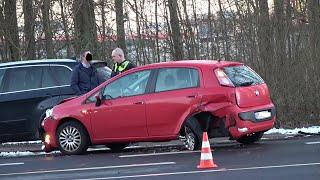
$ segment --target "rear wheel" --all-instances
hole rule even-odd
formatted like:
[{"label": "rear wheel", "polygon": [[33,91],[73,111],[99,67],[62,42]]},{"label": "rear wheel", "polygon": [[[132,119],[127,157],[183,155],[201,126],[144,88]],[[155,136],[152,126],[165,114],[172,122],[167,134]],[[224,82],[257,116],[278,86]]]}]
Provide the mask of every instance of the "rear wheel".
[{"label": "rear wheel", "polygon": [[236,140],[240,143],[245,144],[251,144],[260,140],[262,137],[264,133],[265,132],[258,132],[248,135],[245,136],[238,139]]},{"label": "rear wheel", "polygon": [[120,152],[121,151],[129,145],[129,143],[113,143],[111,144],[107,144],[106,146],[111,149],[112,152]]},{"label": "rear wheel", "polygon": [[89,141],[88,135],[84,127],[80,124],[71,120],[60,125],[57,131],[57,139],[59,148],[62,153],[68,155],[82,154],[86,151],[88,147]]},{"label": "rear wheel", "polygon": [[202,133],[201,128],[197,120],[198,119],[192,118],[188,120],[183,127],[182,132],[180,135],[180,139],[184,144],[187,149],[192,151],[195,150],[199,150],[201,147],[202,142],[201,141],[201,135]]}]

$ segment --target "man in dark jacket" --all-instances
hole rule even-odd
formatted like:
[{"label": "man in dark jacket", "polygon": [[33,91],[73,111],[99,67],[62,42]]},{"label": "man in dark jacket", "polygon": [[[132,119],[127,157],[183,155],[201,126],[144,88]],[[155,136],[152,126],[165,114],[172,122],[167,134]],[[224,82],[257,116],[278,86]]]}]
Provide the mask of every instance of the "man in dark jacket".
[{"label": "man in dark jacket", "polygon": [[133,63],[128,60],[125,59],[123,50],[121,48],[117,48],[112,51],[112,59],[114,63],[114,65],[112,69],[111,77],[113,77],[123,72],[132,68],[136,67]]},{"label": "man in dark jacket", "polygon": [[97,71],[94,67],[91,66],[90,62],[92,59],[92,55],[89,51],[85,51],[81,56],[81,62],[77,65],[74,68],[72,72],[71,81],[71,87],[74,91],[76,95],[81,95],[86,93],[90,91],[96,87],[101,83],[98,76]]}]

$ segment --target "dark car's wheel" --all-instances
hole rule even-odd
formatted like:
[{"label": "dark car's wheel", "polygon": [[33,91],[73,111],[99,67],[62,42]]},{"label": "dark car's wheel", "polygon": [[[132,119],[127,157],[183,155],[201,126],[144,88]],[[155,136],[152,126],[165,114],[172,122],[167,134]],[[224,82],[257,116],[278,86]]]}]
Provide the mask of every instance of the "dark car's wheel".
[{"label": "dark car's wheel", "polygon": [[121,151],[129,145],[129,143],[110,143],[112,144],[107,144],[106,146],[111,149],[112,152],[120,152]]},{"label": "dark car's wheel", "polygon": [[80,154],[84,153],[87,149],[88,148],[89,140],[88,135],[84,127],[80,124],[76,122],[72,121],[68,121],[59,126],[58,130],[57,131],[57,142],[60,150],[63,154],[70,155]]},{"label": "dark car's wheel", "polygon": [[265,132],[256,132],[256,133],[242,137],[236,140],[240,143],[245,144],[251,144],[260,140],[262,137],[264,133]]},{"label": "dark car's wheel", "polygon": [[180,140],[184,143],[185,147],[189,150],[199,150],[201,147],[202,142],[201,141],[201,135],[202,133],[201,128],[196,119],[194,118],[192,118],[188,120],[183,127],[182,132],[180,136]]}]

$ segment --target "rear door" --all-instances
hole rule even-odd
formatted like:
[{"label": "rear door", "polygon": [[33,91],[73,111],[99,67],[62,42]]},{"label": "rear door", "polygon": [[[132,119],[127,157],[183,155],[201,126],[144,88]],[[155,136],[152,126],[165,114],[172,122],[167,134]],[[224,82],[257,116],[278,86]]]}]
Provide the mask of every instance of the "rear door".
[{"label": "rear door", "polygon": [[4,136],[8,136],[12,135],[13,139],[21,137],[30,138],[34,133],[35,125],[33,117],[34,110],[35,110],[38,103],[43,99],[41,91],[41,78],[42,68],[37,66],[23,66],[25,67],[8,68],[6,74],[0,100],[1,117],[0,122],[0,134]]},{"label": "rear door", "polygon": [[174,133],[177,129],[179,122],[181,122],[191,113],[197,108],[202,98],[198,95],[200,80],[200,69],[190,68],[176,67],[178,68],[163,68],[159,69],[157,77],[155,81],[154,93],[150,94],[147,98],[146,102],[147,106],[147,120],[148,134],[151,136],[167,136],[174,135]]},{"label": "rear door", "polygon": [[225,73],[235,86],[236,95],[237,103],[240,108],[255,107],[253,106],[265,105],[271,103],[271,101],[267,85],[266,85],[261,77],[255,72],[250,68],[247,66],[241,65],[237,65],[239,66],[234,66],[224,67],[223,69]]}]

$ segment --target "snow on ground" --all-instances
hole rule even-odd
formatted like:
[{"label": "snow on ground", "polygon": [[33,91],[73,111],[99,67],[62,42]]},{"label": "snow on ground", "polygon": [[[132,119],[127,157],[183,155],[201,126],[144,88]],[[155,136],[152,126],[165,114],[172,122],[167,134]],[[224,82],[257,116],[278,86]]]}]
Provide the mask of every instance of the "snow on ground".
[{"label": "snow on ground", "polygon": [[22,152],[19,151],[15,152],[0,152],[0,158],[3,157],[15,157],[30,156],[42,155],[49,154],[59,153],[58,151],[54,151],[50,153],[40,152],[34,152],[26,151]]},{"label": "snow on ground", "polygon": [[313,127],[303,128],[287,129],[280,128],[280,129],[273,128],[263,134],[274,134],[279,133],[277,134],[291,135],[295,135],[300,133],[298,132],[311,133],[320,133],[320,126],[311,126]]},{"label": "snow on ground", "polygon": [[39,141],[31,141],[17,142],[12,142],[2,143],[2,145],[19,145],[22,144],[20,145],[27,144],[40,144],[41,142],[41,140],[37,140]]}]

